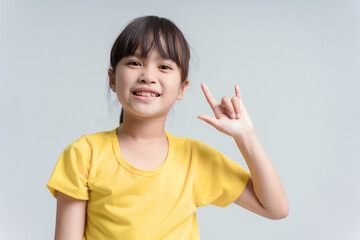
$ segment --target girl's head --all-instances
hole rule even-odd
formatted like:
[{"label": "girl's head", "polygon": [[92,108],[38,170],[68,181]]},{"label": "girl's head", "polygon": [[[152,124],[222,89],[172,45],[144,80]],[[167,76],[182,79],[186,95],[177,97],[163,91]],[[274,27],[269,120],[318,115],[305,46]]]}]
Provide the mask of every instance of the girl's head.
[{"label": "girl's head", "polygon": [[[140,53],[142,58],[146,59],[151,51],[155,51],[164,59],[168,59],[175,63],[179,69],[180,79],[180,85],[187,83],[189,67],[190,53],[188,44],[182,33],[173,22],[167,19],[154,16],[138,17],[128,24],[118,37],[113,45],[110,56],[110,61],[111,67],[109,70],[109,84],[110,88],[114,84],[115,78],[110,76],[115,76],[118,64],[120,63],[122,59],[135,55],[136,53]],[[122,122],[122,113],[119,121]]]},{"label": "girl's head", "polygon": [[188,74],[190,55],[188,44],[182,33],[172,21],[168,19],[155,16],[147,16],[134,19],[131,23],[129,23],[116,40],[111,50],[110,59],[111,68],[115,71],[117,63],[124,57],[134,54],[138,47],[141,47],[141,52],[143,57],[147,57],[147,55],[152,48],[156,49],[163,58],[167,58],[172,60],[180,67],[182,82],[185,82]]}]

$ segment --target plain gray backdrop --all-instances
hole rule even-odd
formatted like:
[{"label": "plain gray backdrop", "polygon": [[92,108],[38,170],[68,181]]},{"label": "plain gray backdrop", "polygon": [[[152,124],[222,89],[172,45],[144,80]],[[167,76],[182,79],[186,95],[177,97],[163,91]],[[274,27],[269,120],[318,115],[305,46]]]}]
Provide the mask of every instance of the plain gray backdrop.
[{"label": "plain gray backdrop", "polygon": [[286,191],[290,205],[290,215],[283,220],[275,221],[263,218],[232,204],[225,208],[206,206],[197,210],[201,239],[206,240],[229,239],[289,239],[293,240],[312,239],[360,239],[360,192],[359,163],[360,126],[359,96],[360,84],[360,2],[355,0],[240,1],[27,1],[9,1],[0,1],[0,94],[1,163],[0,170],[0,239],[52,239],[54,235],[56,210],[56,200],[45,186],[61,153],[67,145],[82,135],[114,129],[118,125],[119,109],[115,95],[107,97],[109,57],[112,44],[125,25],[136,16],[157,15],[172,19],[183,32],[191,47],[192,55],[190,75],[191,83],[185,98],[176,104],[169,114],[167,129],[171,134],[198,139],[216,148],[246,168],[245,163],[233,140],[197,118],[199,114],[212,114],[200,88],[200,83],[205,82],[219,101],[223,95],[233,96],[235,83],[239,85],[242,92],[244,103],[254,123],[257,136],[278,171]]}]

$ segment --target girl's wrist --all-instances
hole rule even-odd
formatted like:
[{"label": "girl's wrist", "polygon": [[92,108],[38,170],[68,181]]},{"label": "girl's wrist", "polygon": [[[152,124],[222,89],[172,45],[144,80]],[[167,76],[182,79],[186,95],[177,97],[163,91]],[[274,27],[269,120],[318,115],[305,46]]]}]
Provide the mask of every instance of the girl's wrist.
[{"label": "girl's wrist", "polygon": [[[241,134],[235,137],[234,138],[235,141],[241,153],[243,154],[244,158],[250,154],[248,153],[253,151],[252,150],[255,146],[259,142],[254,130],[250,131],[248,131]],[[247,160],[249,159],[244,159]]]},{"label": "girl's wrist", "polygon": [[238,141],[242,142],[255,136],[256,136],[255,129],[250,129],[252,130],[247,130],[247,131],[236,134],[233,136],[234,140],[238,142]]}]

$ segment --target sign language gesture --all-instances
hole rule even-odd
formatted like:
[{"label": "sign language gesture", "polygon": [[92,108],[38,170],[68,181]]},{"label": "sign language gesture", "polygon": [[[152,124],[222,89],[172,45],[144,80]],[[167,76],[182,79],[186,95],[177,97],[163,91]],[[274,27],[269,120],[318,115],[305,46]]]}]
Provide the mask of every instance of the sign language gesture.
[{"label": "sign language gesture", "polygon": [[198,118],[206,122],[214,127],[218,130],[224,133],[233,137],[240,137],[247,133],[255,131],[254,126],[250,117],[243,103],[241,94],[239,86],[235,85],[235,96],[230,99],[227,95],[223,97],[220,104],[215,100],[207,86],[202,82],[201,87],[207,101],[214,112],[215,118],[207,115],[199,115]]}]

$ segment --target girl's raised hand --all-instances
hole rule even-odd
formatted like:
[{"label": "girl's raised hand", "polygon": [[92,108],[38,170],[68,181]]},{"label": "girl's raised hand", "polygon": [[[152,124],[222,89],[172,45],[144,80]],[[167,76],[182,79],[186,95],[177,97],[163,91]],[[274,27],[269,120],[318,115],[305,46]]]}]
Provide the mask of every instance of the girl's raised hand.
[{"label": "girl's raised hand", "polygon": [[206,122],[214,127],[218,130],[224,133],[233,137],[240,137],[249,132],[254,132],[254,126],[250,117],[243,103],[240,88],[235,84],[235,96],[230,99],[227,95],[223,97],[220,104],[215,100],[207,86],[202,82],[201,86],[207,101],[214,112],[215,118],[207,115],[199,115],[198,118]]}]

